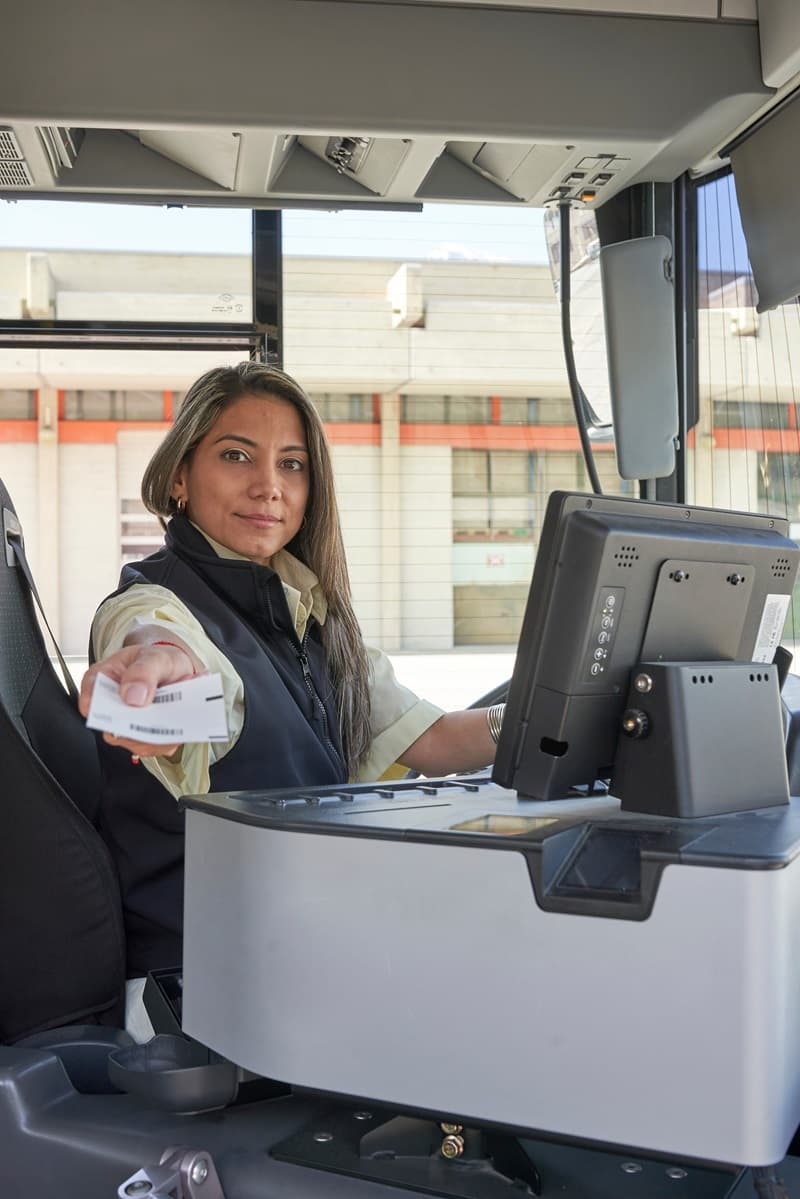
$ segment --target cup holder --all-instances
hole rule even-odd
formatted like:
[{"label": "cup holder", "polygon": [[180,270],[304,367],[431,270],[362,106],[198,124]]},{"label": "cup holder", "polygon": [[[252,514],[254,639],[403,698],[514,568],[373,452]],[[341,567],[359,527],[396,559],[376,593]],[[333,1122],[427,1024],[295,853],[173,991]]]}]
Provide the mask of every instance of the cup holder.
[{"label": "cup holder", "polygon": [[141,1098],[150,1105],[175,1113],[189,1114],[223,1108],[236,1098],[238,1087],[238,1067],[197,1042],[173,1035],[161,1034],[144,1044],[116,1050],[108,1056],[108,1073],[113,1084],[121,1090]]}]

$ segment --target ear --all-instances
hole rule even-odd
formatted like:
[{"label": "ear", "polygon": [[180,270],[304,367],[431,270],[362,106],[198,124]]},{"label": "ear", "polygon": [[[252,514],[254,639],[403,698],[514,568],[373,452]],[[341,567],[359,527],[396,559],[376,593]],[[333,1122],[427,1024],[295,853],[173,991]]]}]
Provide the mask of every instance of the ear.
[{"label": "ear", "polygon": [[186,463],[181,463],[176,472],[174,477],[170,495],[176,502],[181,501],[186,502],[188,498],[187,476]]}]

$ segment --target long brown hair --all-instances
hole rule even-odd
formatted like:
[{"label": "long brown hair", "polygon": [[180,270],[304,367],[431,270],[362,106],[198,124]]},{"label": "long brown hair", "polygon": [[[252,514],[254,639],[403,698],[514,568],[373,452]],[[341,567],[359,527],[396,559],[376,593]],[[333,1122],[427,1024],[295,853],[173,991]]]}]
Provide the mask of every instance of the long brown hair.
[{"label": "long brown hair", "polygon": [[250,361],[231,366],[212,369],[199,378],[188,391],[174,423],[147,466],[142,483],[142,498],[147,509],[165,520],[178,511],[171,493],[177,470],[189,457],[226,407],[245,396],[274,397],[290,402],[299,412],[306,433],[310,470],[310,490],[303,526],[287,548],[317,575],[329,606],[321,632],[336,698],[346,764],[351,778],[367,754],[371,740],[370,721],[369,662],[353,607],[347,566],[336,501],[332,463],[324,427],[311,401],[296,381],[278,369]]}]

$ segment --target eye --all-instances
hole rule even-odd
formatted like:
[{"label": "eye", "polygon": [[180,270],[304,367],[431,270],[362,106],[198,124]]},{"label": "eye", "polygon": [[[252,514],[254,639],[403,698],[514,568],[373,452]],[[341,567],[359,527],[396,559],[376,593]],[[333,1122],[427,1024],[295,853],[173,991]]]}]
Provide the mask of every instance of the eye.
[{"label": "eye", "polygon": [[301,459],[292,457],[283,459],[280,464],[282,468],[292,471],[303,471],[306,466],[305,461]]},{"label": "eye", "polygon": [[221,456],[223,460],[234,462],[249,462],[250,460],[249,456],[243,449],[237,448],[231,448],[224,451]]}]

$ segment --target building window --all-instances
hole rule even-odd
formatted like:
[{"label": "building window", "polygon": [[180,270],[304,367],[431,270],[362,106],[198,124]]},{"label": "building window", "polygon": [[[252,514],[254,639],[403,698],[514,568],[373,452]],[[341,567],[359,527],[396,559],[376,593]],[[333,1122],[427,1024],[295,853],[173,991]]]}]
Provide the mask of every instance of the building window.
[{"label": "building window", "polygon": [[502,397],[500,401],[500,423],[506,425],[540,425],[561,426],[574,424],[574,413],[571,400],[566,398],[542,398],[536,397],[510,398]]},{"label": "building window", "polygon": [[163,543],[163,531],[158,517],[148,511],[140,498],[122,498],[120,506],[120,547],[122,564],[133,561],[137,561],[152,554]]},{"label": "building window", "polygon": [[321,419],[326,423],[373,423],[375,419],[373,400],[371,395],[363,394],[342,395],[323,393],[310,395],[310,397]]},{"label": "building window", "polygon": [[453,454],[453,541],[529,541],[533,539],[535,511],[535,454],[529,451],[499,450],[468,450],[454,449]]},{"label": "building window", "polygon": [[414,424],[419,423],[430,423],[439,424],[446,423],[446,405],[448,397],[440,396],[401,396],[401,422]]},{"label": "building window", "polygon": [[0,420],[36,420],[36,397],[34,391],[22,390],[0,390]]},{"label": "building window", "polygon": [[794,416],[789,405],[771,401],[752,402],[737,400],[713,400],[712,405],[712,420],[715,428],[754,429],[791,428],[790,417]]},{"label": "building window", "polygon": [[160,391],[131,390],[127,391],[85,390],[66,390],[63,394],[65,420],[163,421],[164,417],[164,393]]},{"label": "building window", "polygon": [[492,406],[490,397],[444,396],[421,395],[421,396],[402,396],[401,419],[403,423],[462,424],[490,424],[492,415]]}]

